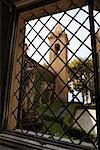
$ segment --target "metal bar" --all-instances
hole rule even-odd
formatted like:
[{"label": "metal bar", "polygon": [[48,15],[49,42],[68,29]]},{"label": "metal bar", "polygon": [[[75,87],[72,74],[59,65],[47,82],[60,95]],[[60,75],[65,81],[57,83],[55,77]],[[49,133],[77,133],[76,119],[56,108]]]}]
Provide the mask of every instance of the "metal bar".
[{"label": "metal bar", "polygon": [[89,12],[90,27],[91,40],[92,52],[93,61],[94,71],[95,86],[95,92],[96,106],[96,110],[97,124],[98,141],[98,147],[100,150],[100,98],[99,83],[98,68],[98,62],[96,50],[96,42],[95,37],[94,22],[93,10],[94,6],[94,0],[88,0]]}]

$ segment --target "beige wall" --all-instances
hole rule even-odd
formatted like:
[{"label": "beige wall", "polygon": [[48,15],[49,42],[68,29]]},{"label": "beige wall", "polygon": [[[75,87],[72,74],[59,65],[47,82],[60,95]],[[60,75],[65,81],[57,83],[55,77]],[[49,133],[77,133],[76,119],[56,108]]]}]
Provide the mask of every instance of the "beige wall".
[{"label": "beige wall", "polygon": [[[59,38],[58,40],[55,36],[53,36],[49,37],[49,39],[51,47],[50,53],[49,62],[51,65],[51,67],[49,67],[49,70],[53,72],[54,74],[58,74],[57,78],[56,76],[55,92],[58,96],[59,93],[59,98],[64,101],[67,102],[68,96],[67,97],[68,93],[68,90],[66,86],[64,85],[67,83],[68,79],[68,70],[66,66],[65,65],[67,61],[68,57],[67,45],[68,41],[67,36],[64,32]],[[58,57],[54,52],[56,52],[55,48],[55,44],[59,44],[60,46],[61,53],[60,51],[59,55]],[[61,90],[61,94],[60,92]]]},{"label": "beige wall", "polygon": [[96,34],[96,46],[97,54],[100,50],[100,29],[99,29]]},{"label": "beige wall", "polygon": [[[23,50],[19,45],[22,41],[24,37],[24,33],[20,32],[21,29],[24,25],[25,21],[20,17],[19,16],[18,29],[16,43],[14,58],[13,67],[13,72],[12,77],[11,88],[10,99],[8,111],[8,129],[14,129],[16,127],[17,123],[16,118],[17,118],[18,108],[18,99],[16,98],[19,98],[19,90],[18,90],[20,86],[20,84],[18,80],[20,80],[21,74],[21,65],[20,63],[22,63],[22,59],[19,57],[23,54]],[[18,58],[20,58],[20,62],[19,64],[18,62]],[[16,75],[18,75],[17,77],[16,79]]]}]

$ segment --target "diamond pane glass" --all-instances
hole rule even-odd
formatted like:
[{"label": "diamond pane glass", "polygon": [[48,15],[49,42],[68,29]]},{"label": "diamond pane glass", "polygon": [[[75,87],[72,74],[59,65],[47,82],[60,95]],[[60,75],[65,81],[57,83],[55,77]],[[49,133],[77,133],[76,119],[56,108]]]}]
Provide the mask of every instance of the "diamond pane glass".
[{"label": "diamond pane glass", "polygon": [[[13,130],[22,132],[23,133],[35,135],[41,137],[49,138],[55,140],[61,141],[97,148],[97,137],[96,114],[95,89],[94,79],[93,58],[91,43],[91,39],[88,6],[84,3],[80,6],[72,1],[70,1],[70,5],[67,9],[59,5],[51,6],[52,8],[50,12],[50,8],[46,7],[40,9],[40,13],[36,13],[36,9],[28,12],[29,16],[27,20],[27,13],[21,15],[24,22],[24,25],[20,27],[20,31],[24,36],[18,44],[21,53],[22,54],[18,56],[17,61],[18,66],[17,69],[16,79],[19,85],[15,90],[13,94],[16,99],[16,103],[12,113],[13,116],[17,123],[13,126]],[[98,21],[100,18],[100,12],[95,10],[94,11],[94,18],[95,30],[97,41],[100,47],[100,25]]]}]

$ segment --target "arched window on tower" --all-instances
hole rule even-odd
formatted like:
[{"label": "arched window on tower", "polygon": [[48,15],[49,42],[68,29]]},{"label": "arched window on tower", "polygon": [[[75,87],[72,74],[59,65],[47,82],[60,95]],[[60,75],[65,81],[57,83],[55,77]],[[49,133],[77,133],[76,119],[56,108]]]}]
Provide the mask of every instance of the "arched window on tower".
[{"label": "arched window on tower", "polygon": [[55,44],[55,53],[58,54],[60,53],[60,44],[56,43],[58,44]]}]

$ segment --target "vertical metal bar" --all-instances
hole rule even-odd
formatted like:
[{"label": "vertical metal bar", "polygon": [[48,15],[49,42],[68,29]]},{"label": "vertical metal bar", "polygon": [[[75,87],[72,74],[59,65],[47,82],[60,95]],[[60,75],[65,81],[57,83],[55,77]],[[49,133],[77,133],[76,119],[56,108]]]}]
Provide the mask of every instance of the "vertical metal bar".
[{"label": "vertical metal bar", "polygon": [[100,150],[100,98],[99,83],[98,68],[98,62],[96,50],[96,41],[95,37],[94,22],[93,10],[94,6],[94,0],[88,0],[89,15],[90,27],[91,40],[92,52],[93,61],[94,73],[95,87],[95,92],[96,106],[96,111],[97,123],[97,127],[98,141],[98,147]]},{"label": "vertical metal bar", "polygon": [[[23,76],[24,72],[23,74],[24,68],[23,70],[24,66],[23,68],[24,64],[24,48],[25,38],[26,37],[24,37],[22,47],[23,47],[22,58],[21,71],[20,84],[19,94],[18,107],[18,113],[17,118],[19,122],[20,122],[20,121],[22,118],[22,109],[20,105],[20,104],[22,100],[23,95],[23,91],[24,87],[23,84],[24,80],[23,82]],[[24,36],[25,36],[25,26],[24,28]],[[17,125],[18,127],[18,123],[17,121]]]}]

